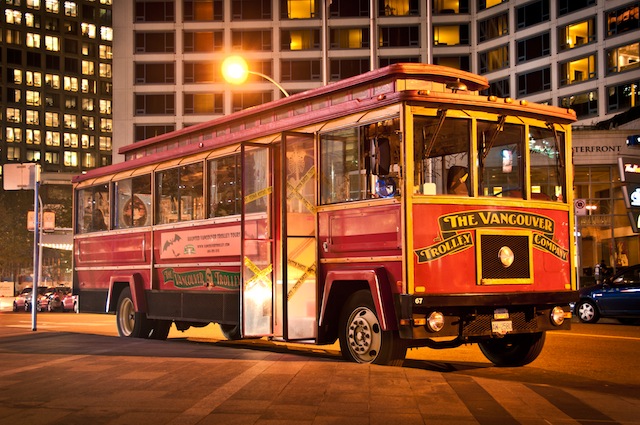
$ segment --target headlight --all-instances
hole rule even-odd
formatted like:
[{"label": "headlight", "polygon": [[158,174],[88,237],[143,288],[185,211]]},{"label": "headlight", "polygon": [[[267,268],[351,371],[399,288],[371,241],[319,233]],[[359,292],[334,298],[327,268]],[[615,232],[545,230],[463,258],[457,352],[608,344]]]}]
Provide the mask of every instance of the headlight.
[{"label": "headlight", "polygon": [[430,314],[427,320],[427,325],[430,331],[435,332],[439,332],[444,326],[444,317],[442,313],[435,311]]},{"label": "headlight", "polygon": [[561,326],[565,319],[565,313],[564,311],[561,307],[557,306],[552,309],[550,316],[551,322],[556,326]]}]

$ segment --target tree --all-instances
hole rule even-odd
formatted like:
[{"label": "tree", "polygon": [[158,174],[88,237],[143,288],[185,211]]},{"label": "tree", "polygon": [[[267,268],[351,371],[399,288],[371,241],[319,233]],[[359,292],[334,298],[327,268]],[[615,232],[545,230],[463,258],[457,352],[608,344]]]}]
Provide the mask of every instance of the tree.
[{"label": "tree", "polygon": [[16,191],[0,191],[0,270],[3,276],[10,276],[16,282],[23,269],[32,269],[33,263],[33,232],[27,231],[27,212],[33,210],[33,191],[26,190]]}]

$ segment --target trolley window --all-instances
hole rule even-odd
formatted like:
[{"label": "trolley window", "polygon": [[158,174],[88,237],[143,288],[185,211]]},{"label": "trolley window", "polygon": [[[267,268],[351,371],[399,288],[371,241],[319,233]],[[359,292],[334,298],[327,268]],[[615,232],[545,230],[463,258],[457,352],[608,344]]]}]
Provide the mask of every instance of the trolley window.
[{"label": "trolley window", "polygon": [[76,227],[77,233],[84,233],[107,230],[109,221],[109,184],[102,184],[79,190],[77,196],[77,218]]},{"label": "trolley window", "polygon": [[156,172],[156,224],[161,224],[202,219],[204,218],[204,205],[203,162],[191,164]]},{"label": "trolley window", "polygon": [[115,215],[114,222],[114,228],[126,228],[146,226],[151,225],[151,175],[149,174],[114,182],[114,187],[115,192],[114,207]]}]

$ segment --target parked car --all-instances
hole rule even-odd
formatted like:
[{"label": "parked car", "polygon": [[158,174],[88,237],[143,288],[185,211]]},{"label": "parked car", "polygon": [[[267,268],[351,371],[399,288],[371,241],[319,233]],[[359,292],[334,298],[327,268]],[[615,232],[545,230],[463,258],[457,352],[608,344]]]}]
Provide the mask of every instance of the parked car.
[{"label": "parked car", "polygon": [[79,312],[78,307],[78,296],[74,295],[70,292],[65,295],[65,296],[62,300],[62,310],[63,312],[72,311],[77,313]]},{"label": "parked car", "polygon": [[38,309],[40,311],[63,311],[63,306],[62,301],[67,294],[71,292],[71,289],[67,287],[52,287],[47,289],[47,290],[43,297],[39,300]]},{"label": "parked car", "polygon": [[605,278],[603,283],[581,289],[579,299],[575,306],[575,312],[581,322],[588,323],[595,323],[602,317],[614,318],[625,324],[636,323],[640,321],[640,264],[620,269],[614,274]]},{"label": "parked car", "polygon": [[[48,291],[49,293],[52,288],[45,287],[41,285],[38,289],[38,293],[36,299],[36,309],[40,309],[39,303]],[[33,294],[32,291],[25,295],[24,306],[24,310],[28,312],[31,311],[32,305],[32,296]]]},{"label": "parked car", "polygon": [[14,312],[21,311],[25,310],[25,302],[27,295],[30,295],[33,289],[32,287],[26,287],[17,295],[13,302],[13,310]]}]

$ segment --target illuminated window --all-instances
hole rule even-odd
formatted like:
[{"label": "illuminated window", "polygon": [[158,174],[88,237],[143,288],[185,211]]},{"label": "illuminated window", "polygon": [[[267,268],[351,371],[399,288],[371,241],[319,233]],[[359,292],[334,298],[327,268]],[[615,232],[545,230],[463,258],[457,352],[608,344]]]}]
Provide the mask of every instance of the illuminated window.
[{"label": "illuminated window", "polygon": [[419,15],[419,4],[418,0],[379,0],[379,12],[380,16],[402,16]]},{"label": "illuminated window", "polygon": [[31,9],[38,10],[40,9],[41,0],[26,0],[26,6]]},{"label": "illuminated window", "polygon": [[330,30],[330,47],[337,49],[357,49],[369,47],[369,32],[368,28],[337,28]]},{"label": "illuminated window", "polygon": [[39,72],[30,71],[26,71],[25,76],[25,81],[28,86],[41,87],[42,83],[42,74]]},{"label": "illuminated window", "polygon": [[30,125],[39,125],[40,123],[40,116],[39,111],[31,110],[27,109],[26,111],[25,122]]},{"label": "illuminated window", "polygon": [[16,84],[22,84],[23,79],[22,76],[22,70],[14,69],[13,72],[13,82]]},{"label": "illuminated window", "polygon": [[64,133],[63,137],[64,141],[64,147],[78,148],[79,144],[78,143],[78,135],[74,133]]},{"label": "illuminated window", "polygon": [[21,24],[22,18],[22,13],[19,11],[8,9],[6,10],[5,11],[5,19],[6,23],[10,24],[14,24],[18,25]]},{"label": "illuminated window", "polygon": [[112,119],[105,118],[101,118],[100,121],[100,128],[102,132],[108,133],[112,132],[113,125],[112,120]]},{"label": "illuminated window", "polygon": [[[64,128],[75,129],[79,128],[78,127],[77,122],[77,116],[73,114],[64,114]],[[65,139],[66,137],[66,132],[65,134]]]},{"label": "illuminated window", "polygon": [[112,41],[113,39],[113,29],[110,27],[101,26],[100,29],[100,36],[102,40],[108,41]]},{"label": "illuminated window", "polygon": [[102,151],[111,151],[112,149],[111,137],[104,136],[100,136],[99,141],[99,149]]},{"label": "illuminated window", "polygon": [[596,59],[595,55],[590,55],[590,56],[567,62],[561,63],[559,64],[560,72],[560,85],[563,86],[574,84],[590,80],[596,78]]},{"label": "illuminated window", "polygon": [[82,130],[91,130],[91,131],[95,130],[95,118],[90,116],[82,116]]},{"label": "illuminated window", "polygon": [[26,140],[27,144],[34,144],[39,145],[41,142],[41,130],[33,129],[27,129],[26,132]]},{"label": "illuminated window", "polygon": [[594,42],[596,39],[596,29],[595,16],[587,20],[574,23],[558,28],[558,40],[561,51],[578,47]]},{"label": "illuminated window", "polygon": [[85,75],[94,75],[95,71],[94,70],[94,62],[90,61],[87,61],[83,60],[82,63],[82,74]]},{"label": "illuminated window", "polygon": [[100,0],[100,4],[108,5],[112,5],[112,0]]},{"label": "illuminated window", "polygon": [[96,27],[94,24],[90,24],[82,22],[81,27],[81,32],[83,36],[86,36],[90,38],[96,38]]},{"label": "illuminated window", "polygon": [[281,50],[305,50],[320,49],[320,29],[283,29],[281,32]]},{"label": "illuminated window", "polygon": [[21,97],[22,92],[21,90],[12,88],[7,88],[7,100],[12,103],[20,103],[22,96]]},{"label": "illuminated window", "polygon": [[503,3],[509,0],[479,0],[478,3],[478,9],[480,10],[484,10]]},{"label": "illuminated window", "polygon": [[112,46],[104,45],[100,45],[99,48],[99,58],[102,59],[112,59]]},{"label": "illuminated window", "polygon": [[45,36],[45,46],[47,50],[52,51],[60,51],[60,41],[58,37],[50,36],[46,35],[48,36]]},{"label": "illuminated window", "polygon": [[81,137],[81,147],[84,148],[93,148],[95,143],[94,144],[95,137],[92,135],[82,134]]},{"label": "illuminated window", "polygon": [[639,68],[640,66],[640,43],[636,42],[628,45],[622,46],[607,50],[607,73],[617,73]]},{"label": "illuminated window", "polygon": [[60,160],[59,159],[59,153],[55,152],[45,152],[45,162],[49,164],[59,164]]},{"label": "illuminated window", "polygon": [[109,78],[113,77],[112,76],[112,68],[111,64],[100,63],[99,66],[99,73],[100,77]]},{"label": "illuminated window", "polygon": [[465,14],[469,12],[468,0],[434,0],[434,4],[433,9],[436,14]]},{"label": "illuminated window", "polygon": [[25,23],[27,27],[32,28],[40,28],[40,16],[37,16],[31,13],[25,13]]},{"label": "illuminated window", "polygon": [[486,73],[495,71],[509,67],[509,57],[508,46],[504,45],[491,50],[479,53],[479,59],[480,73]]},{"label": "illuminated window", "polygon": [[64,79],[64,90],[69,91],[77,92],[78,90],[78,78],[74,77],[65,76]]},{"label": "illuminated window", "polygon": [[84,153],[83,156],[83,167],[88,168],[94,168],[96,165],[95,155],[92,153]]},{"label": "illuminated window", "polygon": [[67,96],[65,99],[65,109],[73,109],[73,110],[77,109],[78,104],[78,100],[77,96]]},{"label": "illuminated window", "polygon": [[26,155],[26,160],[30,162],[38,162],[40,159],[40,155],[41,155],[40,151],[32,150],[27,150]]},{"label": "illuminated window", "polygon": [[20,123],[21,121],[21,110],[17,108],[6,108],[6,118],[8,122],[15,123]]},{"label": "illuminated window", "polygon": [[77,6],[75,2],[67,1],[65,1],[64,6],[64,12],[65,16],[76,17],[77,15]]},{"label": "illuminated window", "polygon": [[40,97],[40,92],[32,90],[27,90],[25,100],[28,106],[39,106],[43,103]]},{"label": "illuminated window", "polygon": [[442,46],[463,45],[469,45],[469,27],[466,23],[462,25],[448,25],[434,26],[433,31],[433,41],[434,45]]},{"label": "illuminated window", "polygon": [[184,0],[183,7],[184,20],[187,22],[198,21],[223,21],[223,0]]},{"label": "illuminated window", "polygon": [[100,99],[100,101],[99,112],[102,114],[106,114],[110,115],[111,113],[111,102],[110,100]]},{"label": "illuminated window", "polygon": [[45,136],[45,145],[48,146],[60,146],[60,132],[46,131]]},{"label": "illuminated window", "polygon": [[478,22],[478,40],[481,42],[491,40],[509,34],[509,20],[508,13],[503,13]]},{"label": "illuminated window", "polygon": [[81,89],[83,93],[88,93],[95,94],[96,92],[96,83],[97,82],[86,79],[82,79],[81,84]]},{"label": "illuminated window", "polygon": [[57,14],[59,11],[59,1],[57,0],[45,0],[45,11]]},{"label": "illuminated window", "polygon": [[318,16],[318,5],[323,2],[312,0],[281,0],[281,17],[284,19],[306,19],[313,18]]},{"label": "illuminated window", "polygon": [[85,111],[93,111],[94,109],[94,99],[90,98],[83,98],[82,101],[82,110]]},{"label": "illuminated window", "polygon": [[40,34],[36,34],[29,32],[28,31],[27,36],[25,42],[27,46],[28,47],[32,47],[38,49],[40,48]]},{"label": "illuminated window", "polygon": [[18,128],[7,127],[6,130],[5,135],[6,141],[11,143],[16,142],[21,142],[22,140],[22,129]]},{"label": "illuminated window", "polygon": [[5,42],[8,44],[13,44],[20,45],[21,43],[21,32],[18,30],[6,30],[5,35]]},{"label": "illuminated window", "polygon": [[12,161],[19,161],[21,158],[21,151],[20,147],[9,146],[8,148],[7,146],[7,160]]},{"label": "illuminated window", "polygon": [[213,113],[222,114],[223,112],[223,95],[220,93],[184,93],[184,114],[215,114]]},{"label": "illuminated window", "polygon": [[59,75],[51,74],[46,74],[45,77],[45,85],[48,87],[55,89],[59,89],[60,87],[60,77]]},{"label": "illuminated window", "polygon": [[59,114],[55,112],[45,112],[45,125],[48,127],[59,127],[60,123],[59,122]]},{"label": "illuminated window", "polygon": [[71,167],[77,167],[78,165],[78,152],[64,151],[64,166]]}]

